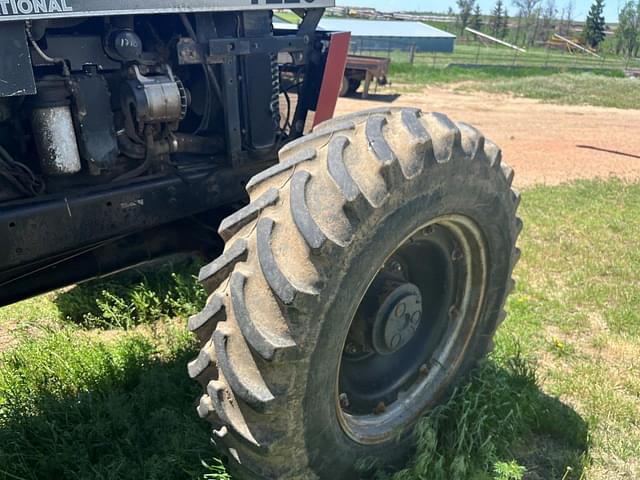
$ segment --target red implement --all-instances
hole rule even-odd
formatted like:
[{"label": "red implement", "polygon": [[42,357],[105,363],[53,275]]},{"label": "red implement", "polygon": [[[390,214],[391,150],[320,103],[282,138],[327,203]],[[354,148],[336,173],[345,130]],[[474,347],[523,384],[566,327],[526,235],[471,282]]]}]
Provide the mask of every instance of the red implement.
[{"label": "red implement", "polygon": [[331,38],[322,84],[319,96],[317,108],[314,119],[314,126],[333,117],[344,75],[350,43],[351,32],[334,33]]}]

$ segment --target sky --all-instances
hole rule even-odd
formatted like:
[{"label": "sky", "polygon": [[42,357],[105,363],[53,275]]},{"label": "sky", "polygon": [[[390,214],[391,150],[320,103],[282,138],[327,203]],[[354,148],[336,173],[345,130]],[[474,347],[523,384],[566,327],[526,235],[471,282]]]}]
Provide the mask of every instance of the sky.
[{"label": "sky", "polygon": [[[394,11],[409,10],[422,11],[445,12],[451,7],[456,10],[456,0],[341,0],[337,0],[337,5],[346,6],[372,7],[382,11]],[[574,18],[577,20],[584,20],[590,7],[592,0],[555,0],[556,6],[560,10],[570,2],[568,1],[572,1],[574,6]],[[623,0],[605,0],[605,21],[617,22],[617,12],[624,2]],[[490,12],[496,0],[479,0],[482,11],[487,14]],[[504,0],[510,13],[515,13],[515,7],[511,4],[511,0]]]}]

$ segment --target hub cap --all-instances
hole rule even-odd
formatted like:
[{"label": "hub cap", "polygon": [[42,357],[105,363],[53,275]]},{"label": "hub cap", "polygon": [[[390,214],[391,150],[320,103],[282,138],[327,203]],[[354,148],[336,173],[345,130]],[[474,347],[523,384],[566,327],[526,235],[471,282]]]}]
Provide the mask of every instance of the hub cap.
[{"label": "hub cap", "polygon": [[373,327],[372,343],[375,352],[384,355],[395,353],[410,342],[420,325],[422,317],[422,296],[418,287],[410,283],[399,283],[397,287],[387,296],[377,313]]},{"label": "hub cap", "polygon": [[485,295],[486,275],[486,249],[483,236],[474,222],[464,216],[448,216],[439,218],[415,230],[387,259],[370,282],[354,316],[344,345],[336,387],[336,409],[342,429],[357,443],[372,444],[384,442],[412,424],[424,411],[436,404],[445,393],[458,371],[476,325]]}]

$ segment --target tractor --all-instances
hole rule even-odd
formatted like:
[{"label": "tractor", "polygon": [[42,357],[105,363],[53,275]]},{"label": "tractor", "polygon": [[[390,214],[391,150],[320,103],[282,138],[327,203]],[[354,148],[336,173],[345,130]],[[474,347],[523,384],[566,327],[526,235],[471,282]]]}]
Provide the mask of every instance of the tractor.
[{"label": "tractor", "polygon": [[[400,465],[412,450],[412,429],[419,418],[447,399],[460,379],[491,350],[494,333],[505,317],[504,302],[513,287],[512,270],[520,255],[515,242],[523,226],[516,213],[520,196],[512,187],[513,171],[502,161],[500,149],[472,126],[411,108],[379,108],[332,119],[344,73],[350,35],[316,29],[329,0],[0,0],[0,304],[4,305],[42,293],[185,253],[197,253],[205,260],[198,278],[210,296],[200,312],[187,321],[202,348],[185,370],[202,386],[202,396],[194,402],[198,415],[212,423],[212,440],[227,458],[235,479],[357,479],[367,458],[381,465]],[[296,30],[274,29],[274,11],[287,8],[300,18]]]}]

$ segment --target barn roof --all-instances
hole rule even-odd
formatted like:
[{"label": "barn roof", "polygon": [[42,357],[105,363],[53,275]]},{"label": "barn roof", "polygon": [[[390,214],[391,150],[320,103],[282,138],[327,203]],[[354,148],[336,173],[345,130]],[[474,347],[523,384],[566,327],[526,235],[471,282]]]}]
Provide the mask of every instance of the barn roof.
[{"label": "barn roof", "polygon": [[354,37],[396,37],[429,38],[456,38],[455,35],[433,27],[420,22],[404,21],[366,20],[323,18],[320,23],[320,28],[329,31],[350,31]]},{"label": "barn roof", "polygon": [[[379,37],[400,38],[437,38],[456,39],[455,35],[425,24],[420,22],[403,21],[368,20],[348,19],[324,18],[320,21],[319,30],[328,31],[350,31],[353,37]],[[274,26],[282,29],[297,28],[291,24],[274,18]]]}]

